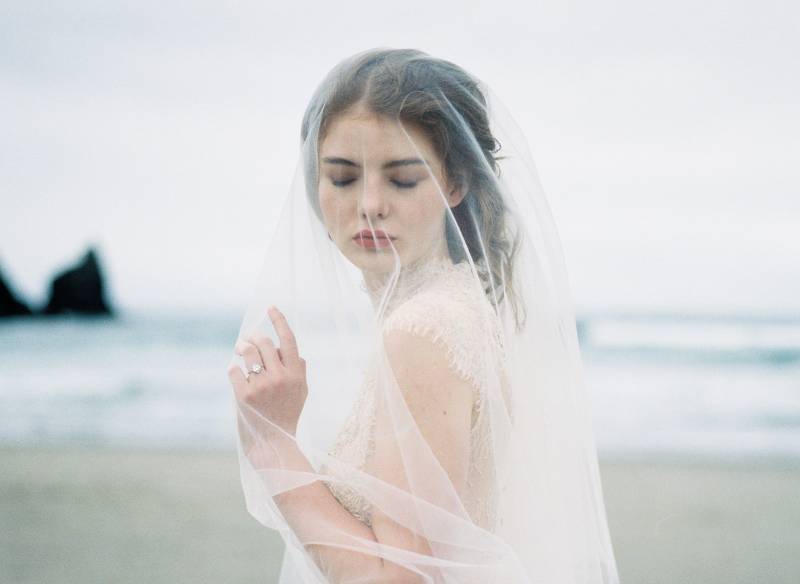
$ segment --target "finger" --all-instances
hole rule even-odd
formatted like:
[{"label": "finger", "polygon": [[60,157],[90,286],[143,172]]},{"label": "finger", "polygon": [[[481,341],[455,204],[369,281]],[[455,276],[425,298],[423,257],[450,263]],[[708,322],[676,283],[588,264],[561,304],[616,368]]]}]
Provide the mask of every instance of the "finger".
[{"label": "finger", "polygon": [[243,357],[247,370],[250,371],[253,365],[258,364],[264,365],[261,354],[257,347],[253,344],[245,340],[241,340],[236,343],[235,348],[236,353]]},{"label": "finger", "polygon": [[[262,358],[266,366],[268,357],[268,353],[274,349],[274,343],[270,337],[260,332],[256,331],[243,338],[243,340],[256,346]],[[278,355],[280,359],[280,352]]]},{"label": "finger", "polygon": [[281,353],[284,357],[293,362],[297,360],[298,356],[298,350],[295,337],[284,315],[275,307],[271,306],[268,310],[268,314],[271,320],[280,340],[280,347]]},{"label": "finger", "polygon": [[247,380],[245,375],[242,371],[236,360],[237,359],[232,359],[227,371],[229,379],[233,387],[235,395],[237,399],[243,399],[247,384]]},{"label": "finger", "polygon": [[262,334],[258,334],[247,337],[246,341],[256,346],[267,370],[273,372],[278,371],[284,367],[281,362],[280,357],[272,339]]}]

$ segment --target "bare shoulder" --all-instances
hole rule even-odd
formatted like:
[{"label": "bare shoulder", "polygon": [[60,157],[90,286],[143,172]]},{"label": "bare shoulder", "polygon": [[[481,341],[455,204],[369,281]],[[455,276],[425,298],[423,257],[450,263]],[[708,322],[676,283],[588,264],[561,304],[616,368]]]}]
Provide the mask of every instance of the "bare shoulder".
[{"label": "bare shoulder", "polygon": [[407,351],[418,359],[425,359],[425,355],[415,353],[424,351],[430,356],[436,356],[445,364],[475,387],[481,387],[486,355],[491,352],[487,344],[495,341],[488,302],[470,290],[433,287],[410,298],[392,312],[383,324],[383,334],[388,347],[400,351]]},{"label": "bare shoulder", "polygon": [[446,347],[430,337],[401,329],[396,329],[384,334],[384,347],[393,374],[407,399],[425,403],[427,407],[440,405],[444,408],[448,404],[471,401],[472,388],[468,381],[451,365],[451,358]]}]

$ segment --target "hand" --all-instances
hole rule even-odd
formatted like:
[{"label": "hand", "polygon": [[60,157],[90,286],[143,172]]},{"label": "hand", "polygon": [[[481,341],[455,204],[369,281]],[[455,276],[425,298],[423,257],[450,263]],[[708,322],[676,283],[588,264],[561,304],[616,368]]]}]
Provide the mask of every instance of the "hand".
[{"label": "hand", "polygon": [[[280,340],[280,348],[276,347],[270,338],[262,334],[252,335],[236,343],[235,351],[244,358],[248,371],[258,363],[264,369],[257,374],[251,373],[246,377],[234,360],[228,368],[228,374],[243,415],[250,428],[250,434],[254,431],[266,439],[282,432],[295,436],[297,423],[307,397],[306,362],[299,356],[296,340],[283,314],[274,307],[270,307],[268,313]],[[256,437],[250,435],[248,442]],[[240,433],[242,423],[240,418]]]}]

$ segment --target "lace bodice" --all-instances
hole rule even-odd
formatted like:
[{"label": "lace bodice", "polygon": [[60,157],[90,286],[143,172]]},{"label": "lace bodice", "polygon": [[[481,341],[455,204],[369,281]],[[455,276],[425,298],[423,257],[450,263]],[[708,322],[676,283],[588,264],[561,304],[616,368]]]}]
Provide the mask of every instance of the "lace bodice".
[{"label": "lace bodice", "polygon": [[[473,521],[484,527],[492,529],[494,524],[495,502],[491,487],[493,466],[489,454],[490,439],[488,417],[483,415],[486,395],[487,368],[494,367],[494,374],[502,371],[504,362],[499,321],[467,262],[453,264],[449,258],[436,258],[403,269],[388,301],[384,299],[385,285],[371,287],[363,284],[380,316],[379,323],[383,332],[401,330],[429,338],[446,349],[449,366],[459,375],[472,384],[474,391],[471,426],[471,451],[466,493],[463,502]],[[322,471],[338,476],[347,473],[348,466],[363,470],[374,450],[375,398],[375,371],[371,364],[367,369],[358,395],[328,454],[345,464],[336,466],[336,472],[324,465]],[[358,491],[343,483],[326,482],[330,490],[349,512],[367,524],[371,524],[370,504]]]}]

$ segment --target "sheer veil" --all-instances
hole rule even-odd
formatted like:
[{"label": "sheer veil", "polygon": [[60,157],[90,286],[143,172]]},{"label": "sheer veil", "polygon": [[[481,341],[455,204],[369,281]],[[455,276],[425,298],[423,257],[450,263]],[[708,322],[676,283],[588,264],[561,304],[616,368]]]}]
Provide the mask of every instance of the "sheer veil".
[{"label": "sheer veil", "polygon": [[618,578],[608,527],[570,294],[559,238],[524,135],[489,87],[459,66],[417,50],[373,49],[345,59],[330,71],[311,98],[302,122],[296,171],[241,326],[229,374],[233,389],[242,484],[248,511],[264,526],[279,531],[286,544],[280,582],[615,583]]}]

